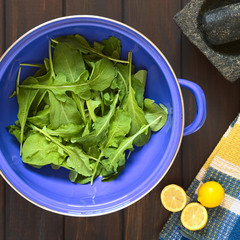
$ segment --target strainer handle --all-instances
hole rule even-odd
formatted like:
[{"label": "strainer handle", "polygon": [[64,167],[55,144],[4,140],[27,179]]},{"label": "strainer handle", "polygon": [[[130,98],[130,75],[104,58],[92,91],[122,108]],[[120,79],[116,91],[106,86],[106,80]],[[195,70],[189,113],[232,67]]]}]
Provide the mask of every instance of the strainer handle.
[{"label": "strainer handle", "polygon": [[192,82],[184,79],[178,79],[179,81],[180,86],[187,89],[191,91],[195,99],[196,103],[196,114],[195,118],[191,124],[184,128],[184,132],[183,135],[185,136],[193,133],[200,129],[203,124],[204,124],[206,117],[207,114],[206,99],[205,95],[201,87],[195,83]]}]

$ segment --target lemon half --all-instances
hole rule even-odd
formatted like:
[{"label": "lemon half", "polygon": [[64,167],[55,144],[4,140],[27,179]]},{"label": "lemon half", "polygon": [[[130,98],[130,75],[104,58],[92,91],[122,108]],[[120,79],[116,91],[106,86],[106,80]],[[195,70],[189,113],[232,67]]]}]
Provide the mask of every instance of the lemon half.
[{"label": "lemon half", "polygon": [[174,184],[170,184],[163,189],[160,195],[161,201],[164,207],[168,210],[172,212],[177,212],[182,210],[185,206],[187,202],[187,196],[185,191],[184,190],[184,189],[179,186]]},{"label": "lemon half", "polygon": [[202,229],[207,223],[208,219],[208,214],[206,208],[200,204],[196,202],[194,202],[189,204],[183,209],[183,210],[181,214],[181,221],[184,227],[190,230],[194,231]]}]

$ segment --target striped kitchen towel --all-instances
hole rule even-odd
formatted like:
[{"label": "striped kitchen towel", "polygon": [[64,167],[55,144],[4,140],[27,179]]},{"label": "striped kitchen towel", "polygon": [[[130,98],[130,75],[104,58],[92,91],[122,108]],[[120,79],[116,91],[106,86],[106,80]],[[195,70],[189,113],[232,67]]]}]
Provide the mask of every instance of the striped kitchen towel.
[{"label": "striped kitchen towel", "polygon": [[159,240],[184,240],[188,239],[197,240],[222,240],[226,239],[231,240],[240,240],[240,113],[238,116],[228,129],[214,150],[193,181],[187,191],[187,195],[190,202],[197,202],[197,192],[200,185],[205,182],[213,180],[219,182],[225,190],[225,196],[221,205],[215,208],[207,209],[209,217],[208,223],[202,230],[196,231],[190,231],[183,227],[180,220],[181,212],[171,214],[170,217],[159,235]]}]

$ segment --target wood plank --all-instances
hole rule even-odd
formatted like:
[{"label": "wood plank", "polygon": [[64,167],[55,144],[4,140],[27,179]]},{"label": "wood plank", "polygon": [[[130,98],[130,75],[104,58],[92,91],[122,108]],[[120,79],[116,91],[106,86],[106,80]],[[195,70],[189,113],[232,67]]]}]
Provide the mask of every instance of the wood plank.
[{"label": "wood plank", "polygon": [[4,50],[4,1],[2,0],[0,0],[0,56],[1,56]]},{"label": "wood plank", "polygon": [[95,217],[80,218],[68,217],[65,218],[65,240],[80,239],[87,239],[85,240],[98,239],[110,240],[112,239],[121,240],[123,239],[122,232],[122,211],[119,211],[114,213],[107,215]]},{"label": "wood plank", "polygon": [[173,16],[180,10],[181,4],[178,0],[166,1],[162,1],[154,0],[146,1],[136,0],[130,1],[124,0],[124,22],[142,33],[152,41],[160,49],[172,66],[177,76],[180,76],[180,70],[181,66],[180,62],[181,58],[181,50],[180,46],[181,36],[179,28],[176,25],[173,20]]},{"label": "wood plank", "polygon": [[3,179],[1,176],[0,181],[0,239],[4,239],[5,233],[5,184]]},{"label": "wood plank", "polygon": [[[37,239],[41,240],[46,239],[63,239],[63,223],[64,219],[63,216],[58,215],[48,212],[37,207],[21,197],[6,184],[6,194],[5,192],[6,203],[5,212],[6,210],[5,229],[6,233],[5,236],[5,240],[24,239],[24,240]],[[5,35],[6,47],[8,46],[24,33],[37,25],[48,20],[62,15],[62,1],[58,0],[41,1],[21,0],[7,0],[6,3],[6,21],[5,25],[7,30]]]},{"label": "wood plank", "polygon": [[[86,218],[75,218],[67,217],[65,220],[65,240],[78,239],[102,239],[106,240],[111,239],[118,240],[122,240],[122,229],[123,225],[122,220],[123,220],[122,211],[118,211],[118,212],[103,216]],[[65,8],[66,10],[65,15],[86,14],[99,15],[112,18],[112,19],[121,20],[122,13],[121,2],[120,0],[104,0],[100,1],[88,0],[65,0],[66,4]]]},{"label": "wood plank", "polygon": [[[156,44],[166,57],[172,66],[177,76],[180,76],[181,58],[180,32],[172,19],[176,12],[180,10],[181,4],[179,1],[163,1],[153,0],[145,1],[137,0],[127,1],[124,1],[124,22],[138,30]],[[158,235],[169,215],[169,212],[162,207],[159,196],[163,187],[171,183],[175,183],[181,185],[181,151],[180,151],[172,166],[167,174],[157,187],[142,199],[131,206],[124,210],[124,224],[125,228],[124,239],[126,240],[137,239],[141,240],[150,239],[158,239]]]},{"label": "wood plank", "polygon": [[[5,183],[2,177],[0,177],[0,239],[4,239],[5,233]],[[4,4],[3,0],[0,0],[0,56],[1,56],[5,49],[4,44]]]},{"label": "wood plank", "polygon": [[90,0],[65,0],[65,3],[66,15],[95,15],[112,18],[113,19],[121,21],[122,15],[122,5],[121,0],[106,0],[102,1]]},{"label": "wood plank", "polygon": [[27,240],[37,239],[39,240],[52,239],[63,240],[63,216],[58,215],[47,211],[43,210],[29,202],[20,196],[12,189],[8,186],[6,190],[6,195],[7,199],[6,204],[6,240],[16,240],[20,239]]},{"label": "wood plank", "polygon": [[[184,165],[182,173],[184,177],[184,186],[187,188],[203,164],[207,159],[230,124],[233,121],[240,109],[240,82],[238,81],[232,83],[223,78],[221,74],[216,69],[202,53],[183,35],[182,47],[183,59],[182,67],[183,65],[182,72],[183,78],[193,81],[201,86],[205,93],[207,101],[207,118],[203,127],[197,132],[189,136],[185,137],[182,144]],[[189,92],[185,92],[184,96],[187,121],[190,122],[195,117],[195,101]],[[184,0],[184,5],[190,1]]]},{"label": "wood plank", "polygon": [[8,0],[6,3],[6,10],[7,14],[6,23],[6,41],[8,46],[23,34],[32,28],[46,21],[62,16],[62,0],[41,0],[43,1]]}]

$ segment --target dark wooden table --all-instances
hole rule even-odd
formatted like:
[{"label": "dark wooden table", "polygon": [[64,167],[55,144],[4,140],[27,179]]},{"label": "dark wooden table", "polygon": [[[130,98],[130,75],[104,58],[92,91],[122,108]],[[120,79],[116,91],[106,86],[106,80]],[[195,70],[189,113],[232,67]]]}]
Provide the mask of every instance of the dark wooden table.
[{"label": "dark wooden table", "polygon": [[[207,104],[207,118],[203,127],[197,132],[189,136],[184,137],[180,150],[174,163],[167,174],[157,187],[141,200],[126,209],[105,216],[84,218],[65,217],[41,209],[30,203],[21,197],[0,178],[0,240],[71,240],[78,239],[91,240],[95,239],[108,240],[150,240],[157,239],[159,232],[168,218],[169,214],[161,205],[159,197],[160,192],[165,185],[175,183],[187,188],[213,149],[228,126],[240,110],[240,81],[231,83],[224,79],[200,51],[194,46],[189,41],[181,32],[173,21],[173,17],[189,0],[81,0],[0,0],[0,53],[4,52],[13,42],[25,32],[41,23],[54,18],[68,15],[85,14],[90,14],[108,17],[121,21],[135,28],[147,36],[155,43],[168,59],[178,77],[190,80],[200,85],[206,94]],[[195,115],[195,101],[189,92],[183,91],[185,104],[186,124],[190,123]]]}]

